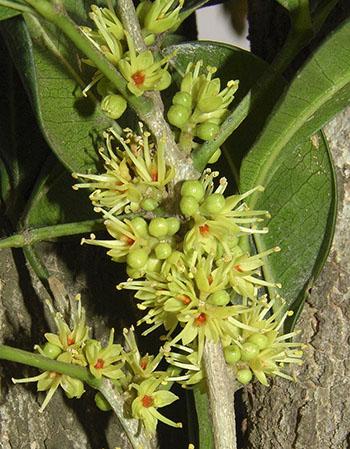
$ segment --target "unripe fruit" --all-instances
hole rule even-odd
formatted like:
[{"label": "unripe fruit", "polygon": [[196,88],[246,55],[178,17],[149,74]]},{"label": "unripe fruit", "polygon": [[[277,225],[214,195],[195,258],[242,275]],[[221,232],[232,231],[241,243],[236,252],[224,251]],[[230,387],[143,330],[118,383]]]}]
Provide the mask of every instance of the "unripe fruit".
[{"label": "unripe fruit", "polygon": [[108,411],[112,409],[112,408],[109,403],[105,398],[100,392],[97,392],[94,398],[96,406],[102,411]]},{"label": "unripe fruit", "polygon": [[171,254],[172,253],[172,249],[170,245],[169,244],[165,242],[162,242],[157,245],[156,246],[154,250],[155,252],[156,257],[161,260],[167,259]]},{"label": "unripe fruit", "polygon": [[205,193],[203,185],[200,181],[196,180],[188,180],[190,181],[186,181],[182,184],[181,191],[181,195],[184,196],[190,196],[194,198],[199,202],[203,199]]},{"label": "unripe fruit", "polygon": [[258,346],[252,343],[248,342],[247,342],[242,345],[241,354],[241,359],[244,361],[248,361],[253,359],[257,357],[259,353],[259,349]]},{"label": "unripe fruit", "polygon": [[226,306],[230,301],[230,297],[229,293],[225,290],[220,290],[213,293],[208,297],[207,302],[210,304],[218,306]]},{"label": "unripe fruit", "polygon": [[206,213],[213,215],[217,214],[221,212],[225,206],[225,197],[221,194],[216,193],[212,194],[207,197],[202,205],[203,212]]},{"label": "unripe fruit", "polygon": [[200,124],[196,127],[196,135],[201,139],[206,141],[211,140],[215,137],[219,130],[219,126],[217,124],[209,122],[205,122]]},{"label": "unripe fruit", "polygon": [[171,236],[175,235],[178,231],[180,228],[180,221],[175,217],[169,217],[171,218],[167,218],[168,231],[168,235]]},{"label": "unripe fruit", "polygon": [[261,334],[253,334],[248,338],[248,342],[254,344],[261,350],[265,349],[269,345],[269,341],[267,337],[265,335]]},{"label": "unripe fruit", "polygon": [[146,198],[141,202],[141,206],[144,210],[148,211],[152,211],[156,209],[158,206],[158,202],[152,198]]},{"label": "unripe fruit", "polygon": [[122,96],[114,94],[111,94],[104,97],[101,103],[101,108],[106,114],[106,115],[112,119],[117,119],[121,117],[121,116],[125,111],[127,106],[127,102],[126,101]]},{"label": "unripe fruit", "polygon": [[249,383],[252,379],[253,375],[251,371],[248,369],[242,369],[236,372],[236,379],[241,383],[245,385]]},{"label": "unripe fruit", "polygon": [[238,346],[234,344],[224,348],[224,355],[225,359],[228,364],[234,364],[238,362],[241,358],[241,352]]},{"label": "unripe fruit", "polygon": [[61,354],[62,350],[61,348],[56,345],[49,342],[48,342],[44,345],[43,350],[43,352],[45,356],[51,359],[55,359]]},{"label": "unripe fruit", "polygon": [[131,268],[138,269],[142,268],[146,265],[148,258],[148,252],[144,249],[141,248],[137,248],[129,253],[127,256],[127,263]]},{"label": "unripe fruit", "polygon": [[199,208],[199,204],[197,200],[194,197],[190,196],[183,196],[180,201],[180,209],[183,215],[188,216],[188,217],[192,216],[197,213]]},{"label": "unripe fruit", "polygon": [[169,123],[179,128],[181,128],[185,125],[189,118],[191,114],[191,110],[181,105],[177,104],[178,105],[172,105],[169,110],[167,116]]},{"label": "unripe fruit", "polygon": [[169,229],[168,228],[167,220],[166,219],[161,217],[157,217],[157,218],[152,219],[150,223],[149,224],[149,233],[153,236],[159,238],[165,237],[168,233]]},{"label": "unripe fruit", "polygon": [[136,217],[131,220],[131,225],[135,233],[143,237],[147,237],[148,235],[148,223],[141,217]]},{"label": "unripe fruit", "polygon": [[184,92],[180,91],[175,94],[172,101],[174,105],[179,105],[183,106],[187,109],[190,109],[191,107],[192,101],[192,97],[188,92]]}]

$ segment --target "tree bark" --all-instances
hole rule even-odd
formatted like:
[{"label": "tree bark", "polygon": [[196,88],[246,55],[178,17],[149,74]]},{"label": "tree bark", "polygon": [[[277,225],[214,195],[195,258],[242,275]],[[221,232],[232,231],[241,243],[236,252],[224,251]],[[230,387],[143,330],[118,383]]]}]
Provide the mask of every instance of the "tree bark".
[{"label": "tree bark", "polygon": [[318,281],[307,300],[300,320],[297,327],[303,330],[300,339],[309,345],[305,353],[305,363],[297,372],[298,380],[295,384],[282,380],[275,380],[269,389],[255,384],[244,392],[244,402],[246,406],[248,418],[244,423],[246,442],[245,447],[251,449],[348,449],[350,445],[350,379],[349,375],[350,359],[349,341],[350,337],[350,309],[349,305],[350,293],[350,259],[349,255],[350,239],[349,227],[350,217],[350,145],[350,108],[337,116],[325,129],[326,134],[333,154],[338,180],[339,208],[335,237],[328,260]]}]

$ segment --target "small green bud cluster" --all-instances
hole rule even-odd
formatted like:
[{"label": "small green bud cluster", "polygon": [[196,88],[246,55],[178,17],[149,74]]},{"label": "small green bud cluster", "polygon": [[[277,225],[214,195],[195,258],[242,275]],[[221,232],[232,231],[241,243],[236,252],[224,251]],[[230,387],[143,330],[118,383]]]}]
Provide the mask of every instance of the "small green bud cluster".
[{"label": "small green bud cluster", "polygon": [[107,253],[115,262],[126,262],[127,266],[127,272],[129,276],[136,279],[141,277],[147,272],[159,272],[163,262],[171,256],[177,243],[175,235],[180,228],[180,221],[175,217],[155,217],[148,222],[141,217],[136,217],[130,220],[126,219],[120,220],[106,211],[102,210],[106,219],[105,224],[107,230],[114,240],[96,240],[95,235],[91,234],[91,239],[82,239],[82,243],[87,243],[93,245],[100,246],[110,249]]},{"label": "small green bud cluster", "polygon": [[[92,203],[97,209],[101,208],[106,209],[113,215],[117,215],[123,212],[153,211],[168,197],[167,186],[174,176],[174,169],[166,166],[164,153],[165,143],[161,141],[156,148],[147,131],[143,131],[143,126],[140,122],[141,135],[135,134],[128,128],[124,130],[125,138],[121,136],[111,129],[104,133],[107,149],[101,148],[99,152],[104,161],[105,173],[99,175],[93,174],[72,173],[74,178],[81,178],[87,182],[75,184],[72,189],[88,188],[94,190],[90,197]],[[115,145],[115,141],[121,145]]]},{"label": "small green bud cluster", "polygon": [[[187,68],[181,84],[181,90],[174,95],[171,106],[167,115],[169,123],[181,130],[180,140],[179,138],[180,147],[185,142],[191,141],[191,148],[185,148],[189,151],[197,145],[191,140],[194,136],[204,141],[212,140],[218,132],[220,125],[226,117],[228,112],[228,107],[231,102],[238,87],[238,81],[229,81],[225,89],[221,90],[221,83],[219,78],[211,78],[217,69],[212,67],[207,67],[207,74],[201,74],[202,61],[198,61],[196,64],[190,63]],[[210,162],[215,162],[221,154],[219,150]]]},{"label": "small green bud cluster", "polygon": [[[85,26],[80,29],[111,63],[116,66],[127,82],[128,90],[136,96],[142,95],[145,91],[156,90],[160,91],[166,89],[171,84],[171,77],[166,66],[172,55],[166,57],[159,61],[155,59],[153,53],[148,50],[137,54],[132,38],[125,31],[119,18],[113,9],[92,5],[89,17],[94,22],[95,30]],[[157,0],[153,2],[145,0],[139,3],[137,13],[143,27],[142,32],[148,45],[153,44],[157,34],[176,29],[180,23],[179,14],[184,1],[170,0]],[[102,97],[101,108],[109,118],[118,119],[123,114],[127,106],[126,100],[118,93],[110,81],[98,71],[94,75],[92,81],[84,90],[84,95],[96,83],[98,94]],[[82,60],[90,66],[94,66],[93,62],[88,59]]]},{"label": "small green bud cluster", "polygon": [[293,343],[289,340],[300,332],[292,332],[288,334],[280,335],[279,330],[283,324],[286,317],[292,315],[292,312],[283,313],[284,305],[280,298],[276,298],[282,303],[274,313],[270,313],[275,305],[275,300],[267,302],[266,297],[263,297],[259,300],[255,300],[251,309],[244,317],[245,328],[241,329],[231,344],[224,347],[224,354],[226,361],[232,368],[238,381],[243,384],[248,384],[255,376],[263,385],[268,386],[267,376],[279,376],[291,380],[295,379],[283,371],[283,369],[286,363],[302,364],[301,358],[303,354],[303,345],[299,343]]}]

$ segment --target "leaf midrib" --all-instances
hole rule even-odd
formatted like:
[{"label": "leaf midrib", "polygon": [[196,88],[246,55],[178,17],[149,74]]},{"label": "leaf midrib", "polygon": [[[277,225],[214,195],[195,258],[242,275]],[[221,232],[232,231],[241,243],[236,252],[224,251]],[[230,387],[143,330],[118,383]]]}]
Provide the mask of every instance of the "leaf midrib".
[{"label": "leaf midrib", "polygon": [[[267,185],[269,180],[272,178],[274,172],[271,169],[275,161],[285,146],[302,126],[304,125],[308,118],[312,116],[312,114],[316,113],[318,109],[329,101],[335,93],[343,89],[350,81],[350,72],[340,79],[342,81],[332,85],[335,87],[328,89],[328,95],[323,94],[319,97],[319,101],[313,101],[310,107],[305,109],[302,114],[298,115],[298,119],[294,120],[289,128],[289,131],[283,133],[280,138],[278,138],[274,146],[274,150],[270,154],[270,156],[264,164],[256,180],[255,185]],[[257,202],[259,195],[257,194],[253,194],[249,202],[249,206],[253,209]]]}]

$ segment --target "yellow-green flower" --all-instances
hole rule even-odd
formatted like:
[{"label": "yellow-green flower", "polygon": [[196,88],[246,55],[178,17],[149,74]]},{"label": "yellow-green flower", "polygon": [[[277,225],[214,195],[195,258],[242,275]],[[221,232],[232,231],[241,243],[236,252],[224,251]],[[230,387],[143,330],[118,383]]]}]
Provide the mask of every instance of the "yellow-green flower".
[{"label": "yellow-green flower", "polygon": [[73,309],[71,312],[71,325],[68,324],[61,314],[55,311],[50,303],[48,301],[48,305],[53,316],[58,331],[57,334],[53,333],[45,333],[45,337],[49,343],[59,348],[64,352],[70,353],[74,359],[73,363],[79,364],[84,366],[86,363],[84,358],[81,353],[81,350],[87,340],[89,333],[89,328],[86,323],[86,317],[84,308],[81,305],[80,295],[77,295],[73,303]]},{"label": "yellow-green flower", "polygon": [[[113,343],[114,339],[114,329],[111,329],[108,343],[106,347],[103,347],[99,341],[90,339],[85,343],[84,352],[89,365],[89,368],[94,377],[99,379],[103,376],[114,380],[118,380],[124,377],[124,374],[122,370],[123,364],[122,348],[121,345]],[[117,365],[116,362],[120,362]]]},{"label": "yellow-green flower", "polygon": [[184,0],[156,0],[152,2],[148,0],[142,0],[137,7],[137,13],[142,26],[146,30],[151,33],[159,34],[169,30],[174,31],[178,26],[180,22],[179,18],[179,14],[183,6]]},{"label": "yellow-green flower", "polygon": [[161,388],[161,380],[154,379],[150,378],[143,381],[138,385],[133,383],[132,386],[137,392],[137,396],[132,403],[132,416],[142,421],[147,431],[151,434],[155,433],[158,420],[173,427],[182,427],[182,423],[176,423],[159,413],[158,409],[171,404],[179,398],[174,394]]},{"label": "yellow-green flower", "polygon": [[155,61],[152,51],[147,50],[138,54],[136,52],[134,44],[130,36],[126,35],[129,48],[129,52],[119,61],[118,66],[121,73],[128,83],[128,88],[130,92],[137,96],[141,96],[145,91],[162,90],[166,89],[171,84],[171,75],[164,67],[172,57],[172,54],[159,61]]},{"label": "yellow-green flower", "polygon": [[[47,394],[38,412],[43,412],[59,386],[63,389],[68,398],[80,398],[85,391],[84,388],[83,382],[79,380],[66,375],[55,372],[46,371],[39,375],[30,378],[16,379],[11,379],[15,384],[18,383],[37,382],[37,391],[47,391]],[[60,355],[57,359],[59,361],[71,363],[70,360],[69,354],[65,353]]]},{"label": "yellow-green flower", "polygon": [[[114,11],[108,8],[101,8],[93,4],[91,7],[92,12],[89,13],[89,17],[93,20],[97,30],[93,30],[88,27],[81,27],[82,31],[89,39],[104,55],[112,64],[117,65],[122,56],[123,52],[121,41],[125,38],[123,28],[121,23]],[[89,60],[83,60],[88,64],[94,66],[94,64]]]}]

